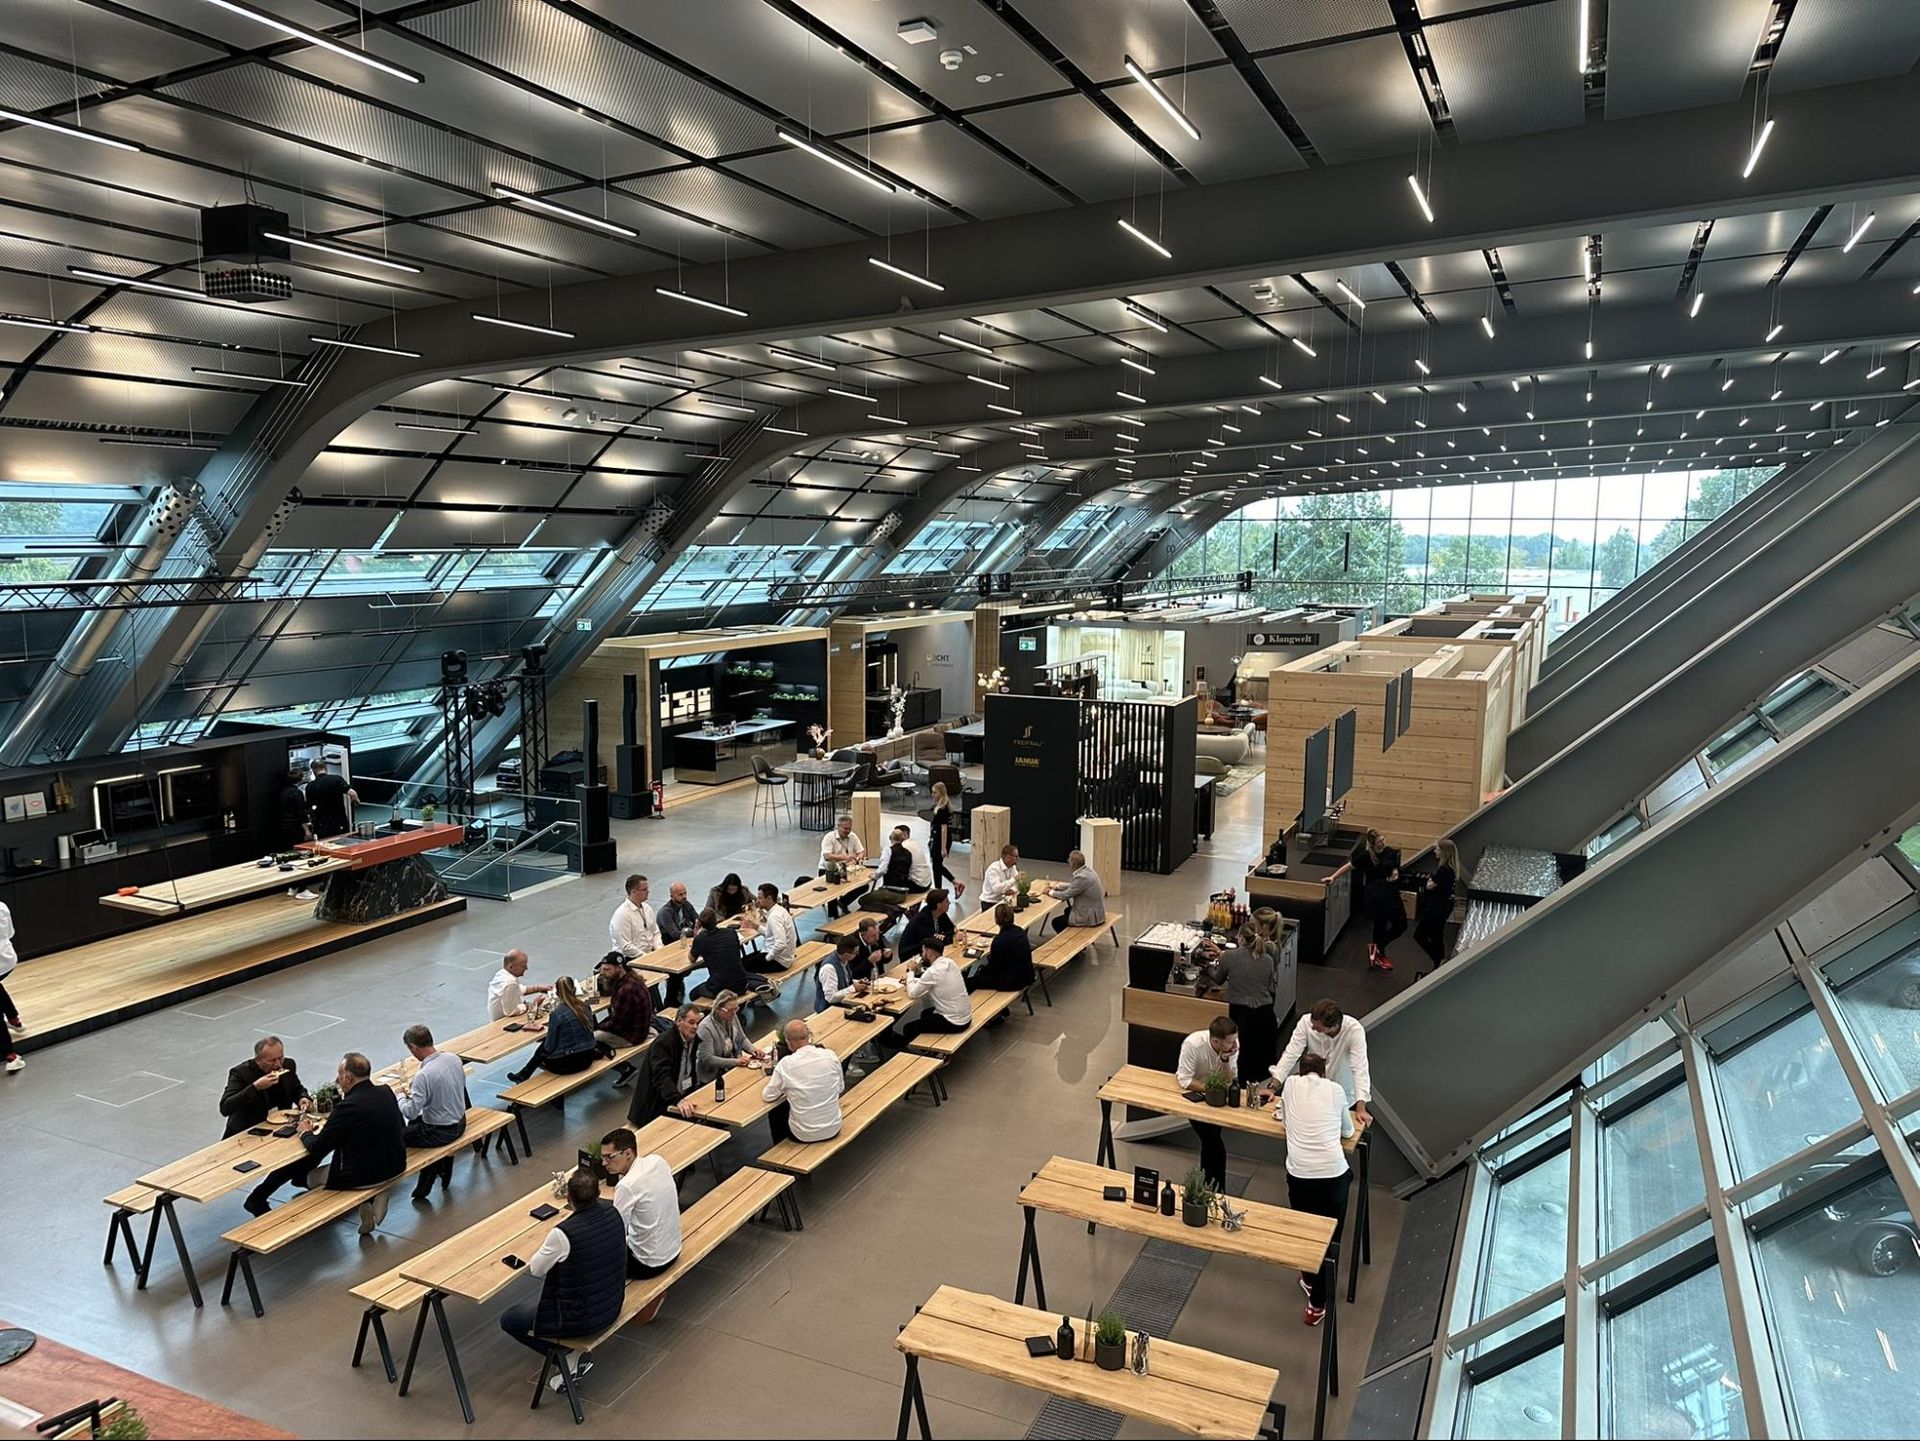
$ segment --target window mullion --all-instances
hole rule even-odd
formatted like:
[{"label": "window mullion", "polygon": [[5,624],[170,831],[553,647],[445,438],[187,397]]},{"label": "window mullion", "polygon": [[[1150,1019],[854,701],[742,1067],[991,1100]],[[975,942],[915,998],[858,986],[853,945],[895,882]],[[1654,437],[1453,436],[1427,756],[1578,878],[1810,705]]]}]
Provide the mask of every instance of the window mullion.
[{"label": "window mullion", "polygon": [[1585,1088],[1576,1086],[1571,1098],[1568,1219],[1564,1292],[1561,1417],[1563,1437],[1599,1436],[1598,1314],[1595,1291],[1581,1282],[1581,1267],[1596,1256],[1599,1207],[1598,1124],[1585,1099]]}]

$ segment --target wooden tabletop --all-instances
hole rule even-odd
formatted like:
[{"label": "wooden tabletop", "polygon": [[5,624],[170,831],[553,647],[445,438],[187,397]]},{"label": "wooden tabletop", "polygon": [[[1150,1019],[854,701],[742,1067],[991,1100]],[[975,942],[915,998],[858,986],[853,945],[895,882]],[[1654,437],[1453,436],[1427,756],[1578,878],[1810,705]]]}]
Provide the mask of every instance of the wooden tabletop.
[{"label": "wooden tabletop", "polygon": [[[1051,882],[1036,882],[1032,892],[1033,899],[1028,906],[1017,912],[1017,920],[1029,929],[1055,915],[1066,906],[1066,901],[1053,899]],[[994,917],[994,907],[984,907],[973,915],[959,922],[956,928],[960,933],[991,938],[999,929]]]},{"label": "wooden tabletop", "polygon": [[688,937],[675,942],[667,943],[642,956],[633,959],[628,963],[635,969],[652,973],[683,977],[696,968],[690,954],[692,938]]},{"label": "wooden tabletop", "polygon": [[836,883],[828,883],[823,876],[792,888],[787,893],[789,910],[797,916],[804,911],[836,901],[868,888],[873,884],[873,869],[869,866],[861,865],[850,868],[847,880]]},{"label": "wooden tabletop", "polygon": [[301,843],[298,848],[321,855],[346,860],[353,869],[365,869],[441,847],[459,844],[466,838],[463,824],[426,822],[409,825],[399,832],[381,828],[373,837],[362,839],[347,835],[325,840]]},{"label": "wooden tabletop", "polygon": [[[1123,1065],[1098,1092],[1099,1099],[1219,1126],[1223,1128],[1285,1139],[1286,1128],[1276,1115],[1277,1105],[1257,1107],[1208,1107],[1204,1102],[1189,1101],[1172,1073],[1134,1065]],[[1357,1126],[1355,1135],[1343,1141],[1343,1148],[1351,1154],[1362,1131]]]},{"label": "wooden tabletop", "polygon": [[[763,1118],[780,1103],[766,1101],[762,1094],[769,1072],[756,1066],[739,1068],[729,1073],[726,1102],[716,1103],[712,1083],[693,1092],[686,1099],[694,1103],[701,1121],[730,1129],[741,1129]],[[894,1017],[882,1014],[869,1021],[851,1021],[843,1010],[834,1009],[808,1017],[815,1043],[833,1052],[843,1062],[893,1023]],[[770,1049],[780,1033],[779,1028],[753,1040],[757,1048]]]},{"label": "wooden tabletop", "polygon": [[1247,1216],[1239,1230],[1228,1232],[1215,1222],[1203,1227],[1186,1226],[1177,1210],[1171,1217],[1128,1201],[1104,1201],[1103,1188],[1118,1185],[1131,1196],[1133,1175],[1055,1155],[1020,1193],[1020,1204],[1081,1221],[1093,1222],[1129,1233],[1308,1272],[1317,1271],[1324,1262],[1335,1228],[1334,1219],[1250,1200],[1230,1202]]},{"label": "wooden tabletop", "polygon": [[163,918],[245,897],[298,885],[305,886],[311,879],[354,868],[353,863],[343,859],[325,859],[314,865],[303,860],[287,872],[274,865],[263,867],[251,861],[140,887],[134,896],[108,895],[97,898],[102,905]]},{"label": "wooden tabletop", "polygon": [[1090,1362],[1030,1356],[1024,1338],[1055,1333],[1059,1317],[978,1293],[942,1285],[897,1336],[895,1346],[904,1353],[941,1362],[1163,1426],[1185,1435],[1220,1438],[1254,1438],[1268,1419],[1266,1410],[1278,1381],[1278,1371],[1158,1338],[1151,1342],[1148,1374],[1138,1377],[1129,1370],[1105,1371]]},{"label": "wooden tabletop", "polygon": [[[137,1178],[137,1184],[195,1202],[208,1202],[242,1188],[258,1185],[271,1170],[300,1159],[306,1151],[297,1135],[289,1137],[257,1136],[244,1131]],[[248,1161],[257,1161],[259,1166],[242,1173],[233,1168]],[[284,1121],[269,1121],[268,1126],[288,1123]]]},{"label": "wooden tabletop", "polygon": [[[488,1064],[503,1059],[537,1042],[544,1033],[544,1027],[528,1029],[534,1024],[528,1014],[524,1013],[491,1021],[466,1033],[437,1041],[436,1048],[458,1055],[465,1063]],[[596,993],[582,997],[597,1014],[610,1008],[611,1000]]]}]

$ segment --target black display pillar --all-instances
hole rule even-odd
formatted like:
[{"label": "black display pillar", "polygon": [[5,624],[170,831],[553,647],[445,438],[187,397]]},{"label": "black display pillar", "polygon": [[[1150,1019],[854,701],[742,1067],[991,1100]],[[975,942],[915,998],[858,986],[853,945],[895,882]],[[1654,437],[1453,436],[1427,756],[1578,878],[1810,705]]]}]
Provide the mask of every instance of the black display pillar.
[{"label": "black display pillar", "polygon": [[645,758],[645,749],[637,742],[637,674],[627,673],[622,675],[622,741],[616,748],[615,784],[609,799],[610,814],[613,818],[628,819],[645,817],[652,812],[652,794]]},{"label": "black display pillar", "polygon": [[581,874],[595,874],[614,870],[618,863],[617,848],[609,833],[609,795],[607,786],[599,781],[597,700],[589,699],[582,702],[582,751],[587,782],[576,786],[574,792],[578,808],[578,838]]},{"label": "black display pillar", "polygon": [[1011,840],[1025,858],[1061,862],[1077,844],[1080,801],[1078,749],[1080,734],[1079,702],[1063,698],[1010,694],[989,694],[985,706],[985,802],[1009,807]]}]

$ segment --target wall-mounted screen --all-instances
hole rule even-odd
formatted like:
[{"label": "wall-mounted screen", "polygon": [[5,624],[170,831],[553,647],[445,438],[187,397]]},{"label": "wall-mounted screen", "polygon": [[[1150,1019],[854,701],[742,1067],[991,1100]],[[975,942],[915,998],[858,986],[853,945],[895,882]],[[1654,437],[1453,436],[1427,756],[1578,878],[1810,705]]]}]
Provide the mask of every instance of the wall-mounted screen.
[{"label": "wall-mounted screen", "polygon": [[218,783],[214,772],[206,767],[162,773],[165,820],[169,822],[215,817],[219,809]]},{"label": "wall-mounted screen", "polygon": [[1357,729],[1357,710],[1350,710],[1337,717],[1333,728],[1331,801],[1338,802],[1348,793],[1353,783]]},{"label": "wall-mounted screen", "polygon": [[1414,678],[1414,670],[1410,666],[1402,675],[1400,688],[1397,731],[1403,735],[1410,729],[1412,717]]},{"label": "wall-mounted screen", "polygon": [[1395,676],[1388,679],[1385,690],[1382,724],[1382,751],[1390,750],[1397,738],[1399,727],[1401,676]]},{"label": "wall-mounted screen", "polygon": [[1301,827],[1303,831],[1316,831],[1325,817],[1327,779],[1329,767],[1330,731],[1324,727],[1309,736],[1304,743]]}]

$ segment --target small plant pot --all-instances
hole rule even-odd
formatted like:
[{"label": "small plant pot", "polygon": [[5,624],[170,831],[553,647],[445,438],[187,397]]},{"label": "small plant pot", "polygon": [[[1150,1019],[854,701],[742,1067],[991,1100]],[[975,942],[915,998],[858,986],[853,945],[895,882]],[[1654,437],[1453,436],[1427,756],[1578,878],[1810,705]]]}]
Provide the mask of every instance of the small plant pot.
[{"label": "small plant pot", "polygon": [[1228,1102],[1228,1091],[1210,1089],[1205,1092],[1205,1104],[1212,1108],[1225,1108]]},{"label": "small plant pot", "polygon": [[1181,1206],[1181,1216],[1184,1224],[1197,1228],[1203,1228],[1208,1224],[1210,1208],[1204,1204],[1198,1205],[1183,1200]]},{"label": "small plant pot", "polygon": [[1127,1348],[1124,1342],[1110,1344],[1096,1339],[1094,1348],[1096,1365],[1101,1369],[1109,1371],[1119,1371],[1124,1368]]}]

